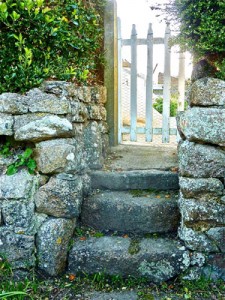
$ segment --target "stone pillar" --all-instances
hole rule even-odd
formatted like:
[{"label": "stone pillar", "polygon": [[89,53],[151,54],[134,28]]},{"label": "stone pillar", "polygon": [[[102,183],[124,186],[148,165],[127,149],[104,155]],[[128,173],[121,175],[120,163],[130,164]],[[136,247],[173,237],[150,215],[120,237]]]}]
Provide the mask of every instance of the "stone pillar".
[{"label": "stone pillar", "polygon": [[107,115],[107,122],[109,126],[109,139],[111,147],[118,144],[118,50],[117,27],[117,6],[115,0],[108,0],[106,5],[105,12],[105,34],[104,38],[105,58],[106,63],[104,71],[104,84],[107,89],[107,101],[106,105]]},{"label": "stone pillar", "polygon": [[224,188],[225,166],[225,81],[212,78],[203,78],[198,80],[192,85],[189,102],[190,108],[184,112],[181,112],[178,116],[178,129],[182,139],[178,147],[180,184],[180,195],[179,204],[182,217],[182,221],[179,231],[179,236],[184,242],[187,248],[194,251],[201,252],[206,258],[206,264],[203,270],[205,274],[213,276],[213,278],[225,278],[225,192]]}]

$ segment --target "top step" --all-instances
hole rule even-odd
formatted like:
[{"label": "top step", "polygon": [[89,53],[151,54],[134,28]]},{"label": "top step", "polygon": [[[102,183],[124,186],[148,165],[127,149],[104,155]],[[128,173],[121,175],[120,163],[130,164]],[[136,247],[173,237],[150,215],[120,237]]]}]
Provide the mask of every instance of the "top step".
[{"label": "top step", "polygon": [[120,145],[111,148],[111,152],[105,161],[105,164],[108,169],[115,170],[119,169],[124,171],[137,170],[168,170],[178,167],[177,147],[165,144],[161,145],[152,145],[144,146],[134,141],[135,145]]},{"label": "top step", "polygon": [[178,190],[179,188],[178,174],[170,171],[156,170],[137,170],[133,171],[93,171],[90,173],[91,179],[92,189],[109,190],[123,191],[130,190],[134,190],[138,189],[143,190],[151,189],[156,190]]}]

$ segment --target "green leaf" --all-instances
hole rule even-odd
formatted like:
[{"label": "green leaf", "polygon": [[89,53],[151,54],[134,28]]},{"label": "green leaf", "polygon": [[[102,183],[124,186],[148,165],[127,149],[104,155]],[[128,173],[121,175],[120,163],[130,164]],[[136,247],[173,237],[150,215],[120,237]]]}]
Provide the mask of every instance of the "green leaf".
[{"label": "green leaf", "polygon": [[10,164],[7,168],[7,170],[6,174],[9,175],[14,175],[16,172],[17,174],[18,168],[17,169],[13,163],[11,166]]},{"label": "green leaf", "polygon": [[25,163],[25,159],[22,157],[20,157],[14,164],[16,168],[17,166],[17,168],[24,165]]},{"label": "green leaf", "polygon": [[20,14],[19,14],[14,11],[13,11],[11,15],[11,16],[13,20],[14,21],[18,20],[20,18]]},{"label": "green leaf", "polygon": [[30,157],[32,155],[33,151],[31,148],[26,148],[26,149],[22,155],[24,159],[26,159]]},{"label": "green leaf", "polygon": [[11,292],[4,292],[0,294],[0,299],[5,299],[9,297],[15,297],[20,295],[25,296],[27,296],[31,298],[32,300],[33,298],[25,292],[19,291],[13,291]]},{"label": "green leaf", "polygon": [[0,2],[0,12],[2,13],[6,13],[7,11],[7,7],[6,3],[4,3]]},{"label": "green leaf", "polygon": [[32,174],[33,174],[37,166],[36,162],[34,161],[36,160],[30,159],[29,159],[26,165],[28,168],[28,172]]}]

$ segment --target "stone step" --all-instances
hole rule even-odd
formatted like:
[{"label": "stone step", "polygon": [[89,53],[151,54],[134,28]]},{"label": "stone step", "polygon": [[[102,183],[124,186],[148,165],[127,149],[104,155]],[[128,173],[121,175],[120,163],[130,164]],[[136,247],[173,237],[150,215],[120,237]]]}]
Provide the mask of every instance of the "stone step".
[{"label": "stone step", "polygon": [[157,170],[134,170],[132,171],[120,171],[122,172],[114,171],[94,171],[90,173],[92,185],[92,189],[111,190],[116,190],[120,191],[122,190],[143,189],[166,190],[179,190],[178,174],[176,172]]},{"label": "stone step", "polygon": [[[117,231],[123,233],[135,233],[139,234],[154,233],[165,233],[177,231],[180,221],[180,215],[177,203],[177,193],[173,192],[151,192],[137,191],[133,192],[123,191],[101,191],[84,199],[82,206],[81,220],[84,225],[89,226],[101,231]],[[134,195],[140,193],[140,198]]]},{"label": "stone step", "polygon": [[100,238],[89,238],[86,240],[76,240],[69,254],[68,267],[68,272],[71,274],[76,274],[80,272],[83,272],[87,274],[92,274],[100,272],[110,275],[119,275],[125,277],[129,276],[140,277],[145,277],[151,281],[157,283],[169,280],[170,279],[186,270],[190,264],[190,259],[189,252],[177,241],[169,239],[143,239],[139,241],[134,241],[129,238],[104,236]]}]

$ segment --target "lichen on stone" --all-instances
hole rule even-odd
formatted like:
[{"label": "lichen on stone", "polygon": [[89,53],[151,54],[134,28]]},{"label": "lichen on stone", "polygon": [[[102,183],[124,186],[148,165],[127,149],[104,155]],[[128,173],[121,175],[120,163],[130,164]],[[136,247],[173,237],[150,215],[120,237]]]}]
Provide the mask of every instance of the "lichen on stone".
[{"label": "lichen on stone", "polygon": [[155,280],[161,281],[161,277],[162,279],[164,276],[172,278],[174,273],[174,267],[170,264],[171,263],[167,260],[161,259],[163,260],[153,262],[149,262],[145,260],[141,262],[141,263],[138,269],[141,275],[143,276],[147,276],[148,278],[152,276],[156,279]]}]

